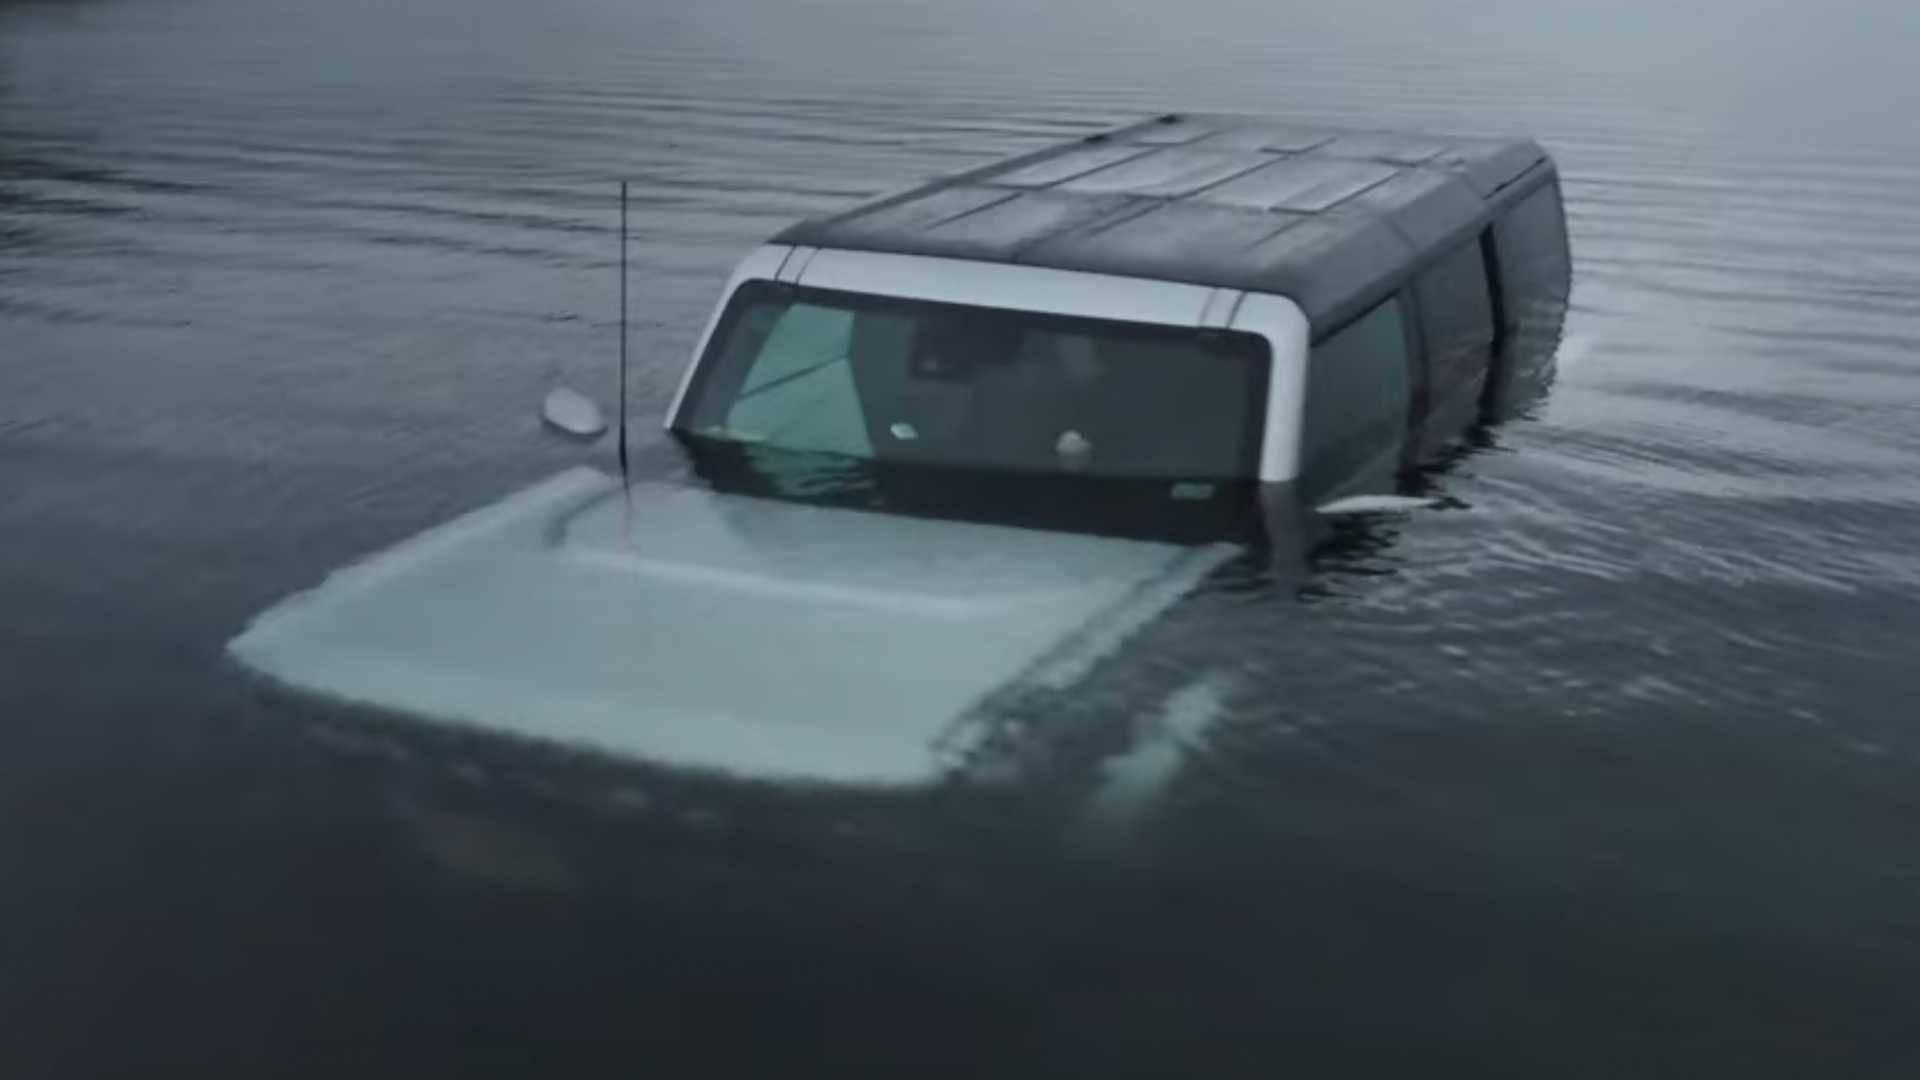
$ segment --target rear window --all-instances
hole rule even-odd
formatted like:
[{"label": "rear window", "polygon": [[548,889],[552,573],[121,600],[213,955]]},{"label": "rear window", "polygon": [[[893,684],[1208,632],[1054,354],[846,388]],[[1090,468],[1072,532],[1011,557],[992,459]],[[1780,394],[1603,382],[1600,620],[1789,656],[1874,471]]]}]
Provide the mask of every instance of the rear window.
[{"label": "rear window", "polygon": [[1255,473],[1266,391],[1267,347],[1258,335],[1066,317],[818,290],[761,282],[743,286],[729,302],[676,427],[689,433],[721,441],[879,461],[1122,477],[1247,477]]}]

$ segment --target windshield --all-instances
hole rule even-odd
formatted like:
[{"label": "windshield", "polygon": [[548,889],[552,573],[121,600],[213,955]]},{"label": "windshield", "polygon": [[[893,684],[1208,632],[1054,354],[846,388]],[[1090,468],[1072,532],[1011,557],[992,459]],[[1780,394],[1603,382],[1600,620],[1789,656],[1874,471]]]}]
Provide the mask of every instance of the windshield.
[{"label": "windshield", "polygon": [[716,440],[879,461],[1136,478],[1243,478],[1255,475],[1266,383],[1267,347],[1257,335],[1067,317],[755,283],[736,292],[704,356],[679,426],[682,431]]}]

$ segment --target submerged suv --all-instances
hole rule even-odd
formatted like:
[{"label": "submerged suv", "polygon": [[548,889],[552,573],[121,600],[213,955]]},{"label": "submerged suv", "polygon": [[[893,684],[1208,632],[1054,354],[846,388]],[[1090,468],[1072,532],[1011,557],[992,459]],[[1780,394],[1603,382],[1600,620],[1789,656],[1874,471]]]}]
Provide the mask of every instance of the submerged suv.
[{"label": "submerged suv", "polygon": [[1057,701],[1170,605],[1239,554],[1286,544],[1313,506],[1382,491],[1483,417],[1500,415],[1558,341],[1571,266],[1555,164],[1535,142],[1332,130],[1217,116],[1168,116],[1025,155],[795,226],[745,257],[725,289],[665,422],[684,461],[630,486],[595,469],[575,469],[350,568],[260,616],[231,646],[240,659],[282,682],[430,719],[694,770],[788,781],[902,787],[1057,760]]}]

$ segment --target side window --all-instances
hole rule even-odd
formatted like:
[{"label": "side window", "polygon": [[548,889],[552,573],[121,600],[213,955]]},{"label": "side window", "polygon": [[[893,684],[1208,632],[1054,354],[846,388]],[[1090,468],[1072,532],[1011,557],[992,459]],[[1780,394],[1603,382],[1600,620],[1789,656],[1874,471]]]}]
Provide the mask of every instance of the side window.
[{"label": "side window", "polygon": [[1399,467],[1409,407],[1409,363],[1402,301],[1394,297],[1311,349],[1301,433],[1301,475],[1306,494],[1314,498],[1376,471],[1389,478]]},{"label": "side window", "polygon": [[746,441],[770,441],[790,449],[865,455],[872,452],[848,357],[855,315],[845,311],[794,303],[775,318],[725,417],[724,426],[736,437]]},{"label": "side window", "polygon": [[1415,287],[1425,336],[1429,399],[1427,406],[1429,413],[1449,411],[1471,386],[1477,401],[1479,381],[1487,372],[1494,335],[1493,311],[1487,268],[1478,237],[1462,244],[1416,278]]},{"label": "side window", "polygon": [[1549,325],[1556,336],[1569,294],[1570,278],[1569,246],[1562,203],[1557,183],[1547,183],[1510,208],[1494,226],[1495,244],[1499,258],[1509,333],[1537,333]]}]

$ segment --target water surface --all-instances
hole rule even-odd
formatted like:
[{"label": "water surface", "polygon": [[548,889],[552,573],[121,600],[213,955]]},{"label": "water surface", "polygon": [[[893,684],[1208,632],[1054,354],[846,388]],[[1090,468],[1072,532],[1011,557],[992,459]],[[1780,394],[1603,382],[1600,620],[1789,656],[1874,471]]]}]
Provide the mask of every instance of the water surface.
[{"label": "water surface", "polygon": [[[1824,5],[1382,1],[1304,9],[1258,4],[774,2],[0,1],[0,895],[0,1051],[10,1075],[93,1075],[132,1063],[340,1075],[393,1070],[760,1072],[915,1065],[1027,1075],[1913,1075],[1920,1067],[1920,759],[1913,638],[1920,625],[1920,130],[1909,124],[1920,14],[1889,0]],[[221,651],[252,614],[337,567],[582,460],[539,432],[534,407],[556,380],[608,394],[614,348],[613,181],[634,181],[635,413],[657,417],[731,261],[785,222],[933,175],[1170,107],[1252,111],[1337,123],[1535,134],[1561,159],[1577,259],[1570,336],[1584,344],[1539,403],[1428,480],[1444,508],[1350,527],[1298,590],[1222,585],[1173,612],[1072,708],[1126,730],[1160,723],[1178,745],[1116,764],[1158,781],[1152,806],[1119,808],[1120,838],[1063,836],[1053,810],[1097,791],[912,804],[833,794],[798,821],[774,792],[717,801],[672,775],[632,780],[276,692],[247,678]]]}]

